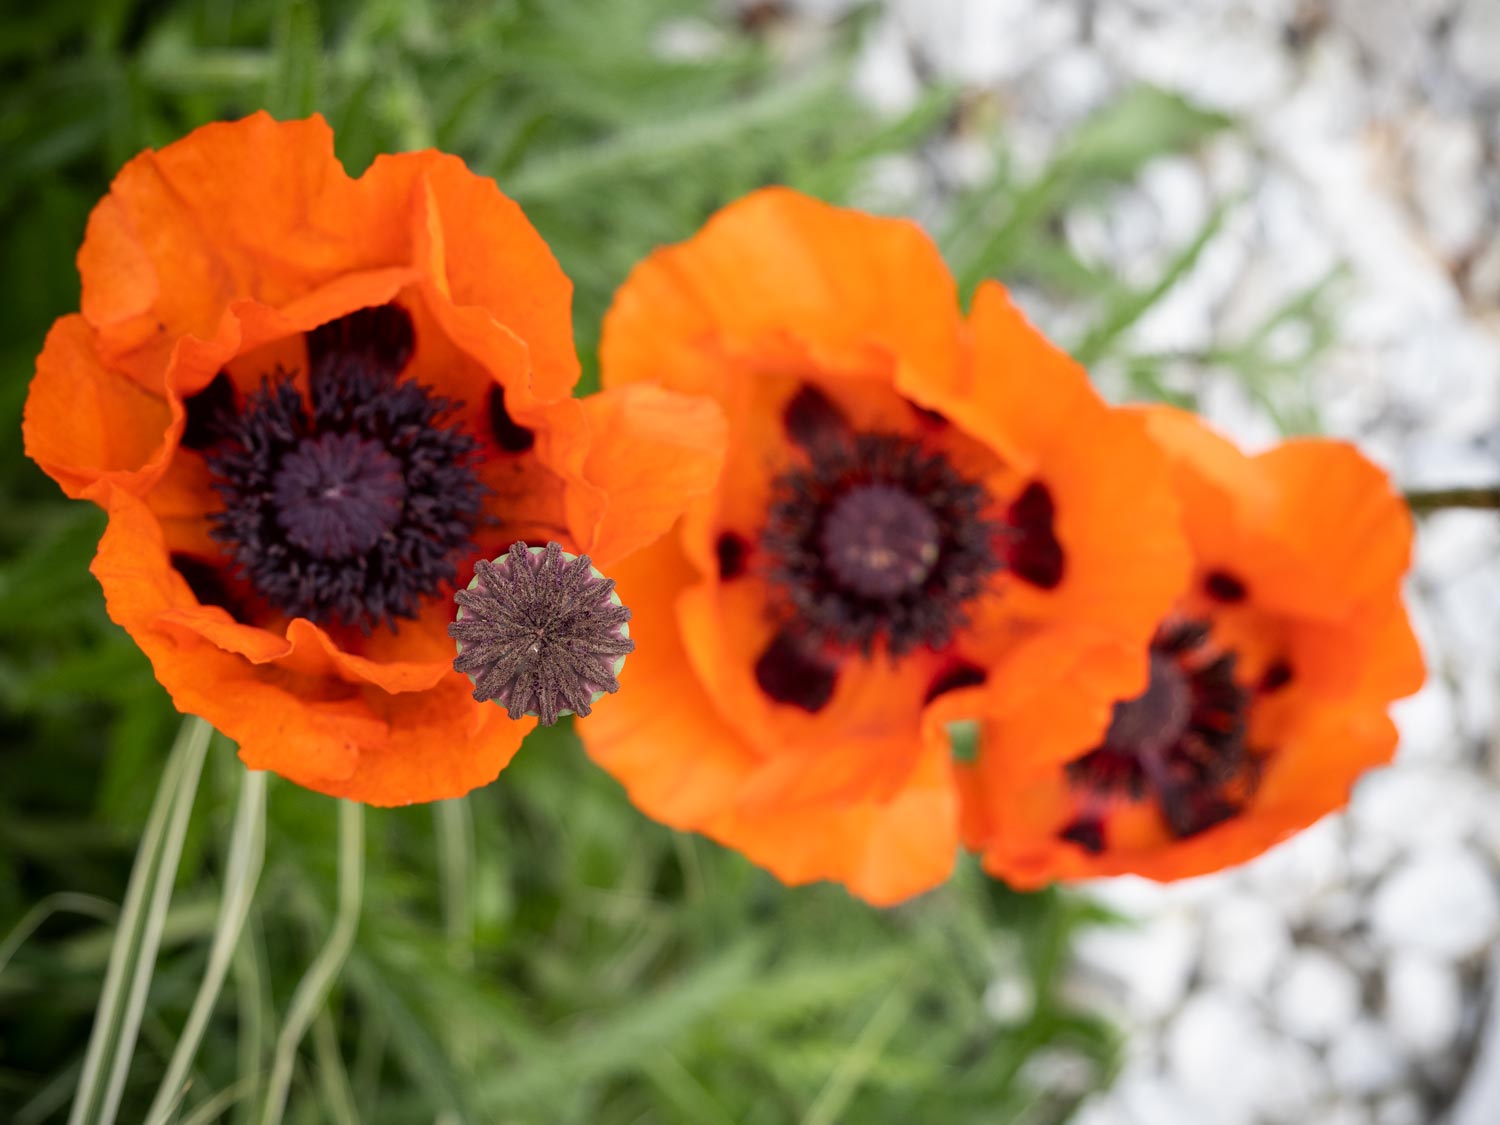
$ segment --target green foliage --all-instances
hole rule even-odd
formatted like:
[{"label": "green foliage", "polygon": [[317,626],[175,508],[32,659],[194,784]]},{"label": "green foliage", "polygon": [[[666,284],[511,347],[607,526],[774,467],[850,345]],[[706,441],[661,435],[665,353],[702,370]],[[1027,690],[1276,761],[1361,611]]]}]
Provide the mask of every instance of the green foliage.
[{"label": "green foliage", "polygon": [[[22,455],[16,435],[32,362],[51,320],[78,307],[75,255],[89,210],[123,161],[207,121],[265,107],[282,116],[321,111],[335,126],[339,155],[356,174],[381,152],[431,146],[458,153],[521,202],[575,282],[575,327],[590,390],[599,322],[614,289],[645,252],[690,235],[713,209],[763,182],[788,182],[837,201],[859,188],[871,158],[924,145],[947,125],[956,93],[935,89],[899,120],[878,120],[852,102],[844,80],[860,20],[847,21],[823,54],[792,65],[714,5],[686,0],[171,0],[60,0],[7,14],[0,42],[0,268],[11,281],[0,307],[0,415],[13,439],[0,447],[0,777],[0,1118],[22,1124],[60,1118],[77,1088],[122,896],[178,722],[143,657],[109,619],[87,566],[104,521],[89,505],[68,503]],[[1011,894],[964,863],[949,886],[901,909],[876,912],[828,886],[788,890],[735,855],[644,820],[563,729],[535,735],[498,785],[435,808],[368,811],[357,934],[336,957],[326,1006],[314,1003],[290,1079],[287,1121],[688,1123],[1062,1121],[1075,1099],[1035,1092],[1023,1067],[1040,1049],[1069,1049],[1106,1080],[1119,1048],[1111,1029],[1061,999],[1058,976],[1072,931],[1098,920],[1073,897]],[[255,1121],[299,982],[335,927],[340,821],[333,801],[272,781],[262,869],[233,823],[245,772],[216,741],[166,879],[174,883],[119,1120],[140,1121],[166,1074],[240,882],[261,870],[255,898],[180,1097],[167,1091],[181,1121]],[[1157,91],[1138,91],[1085,128],[1036,180],[1015,183],[1003,158],[996,181],[959,202],[941,240],[965,290],[1000,272],[1096,309],[1082,347],[1089,357],[1122,364],[1140,389],[1178,394],[1158,377],[1168,358],[1130,354],[1128,329],[1193,262],[1221,216],[1149,286],[1131,290],[1078,260],[1054,230],[1063,210],[1101,200],[1154,156],[1195,145],[1229,124]],[[1277,400],[1304,359],[1275,344],[1288,323],[1316,348],[1321,291],[1282,311],[1263,330],[1210,356]],[[1014,1024],[997,1025],[980,999],[994,974],[1019,968],[1036,989],[1036,1004]],[[715,46],[702,58],[671,58],[656,47],[664,20],[691,17]]]}]

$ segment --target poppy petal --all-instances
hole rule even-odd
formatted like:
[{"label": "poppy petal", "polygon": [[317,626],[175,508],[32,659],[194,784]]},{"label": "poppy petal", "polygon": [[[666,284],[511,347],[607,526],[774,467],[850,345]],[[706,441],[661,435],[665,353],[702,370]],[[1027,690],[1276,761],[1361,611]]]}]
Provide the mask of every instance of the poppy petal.
[{"label": "poppy petal", "polygon": [[658,250],[634,269],[606,317],[600,355],[605,386],[650,379],[679,390],[718,395],[721,389],[717,357],[761,354],[775,340],[798,341],[809,361],[826,373],[859,377],[893,366],[916,370],[933,380],[955,370],[959,325],[955,284],[931,239],[914,224],[836,208],[783,188],[768,188],[747,195],[716,214],[690,243]]}]

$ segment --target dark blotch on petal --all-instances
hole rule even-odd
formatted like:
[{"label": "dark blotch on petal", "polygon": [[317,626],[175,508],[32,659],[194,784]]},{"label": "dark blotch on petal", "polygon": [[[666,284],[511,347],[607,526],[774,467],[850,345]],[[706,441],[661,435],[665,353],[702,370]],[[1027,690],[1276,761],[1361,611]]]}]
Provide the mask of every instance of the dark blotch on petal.
[{"label": "dark blotch on petal", "polygon": [[414,352],[415,335],[411,316],[398,305],[388,304],[383,306],[362,309],[314,329],[306,334],[310,370],[316,375],[329,365],[358,362],[370,370],[394,376],[404,369]]},{"label": "dark blotch on petal", "polygon": [[231,592],[219,569],[207,560],[181,552],[173,552],[170,557],[171,565],[178,571],[201,604],[218,606],[237,618],[237,600]]},{"label": "dark blotch on petal", "polygon": [[1055,508],[1049,489],[1040,482],[1034,481],[1026,486],[1009,507],[1006,518],[1013,530],[1008,546],[1007,565],[1017,577],[1042,589],[1051,590],[1061,583],[1065,570],[1065,554],[1054,533]]},{"label": "dark blotch on petal", "polygon": [[535,435],[533,431],[516,423],[506,410],[504,388],[496,384],[490,390],[488,408],[491,429],[496,442],[503,451],[518,454],[530,451],[535,443]]},{"label": "dark blotch on petal", "polygon": [[234,386],[227,372],[221,371],[200,391],[185,400],[186,420],[180,444],[187,449],[201,451],[216,443],[223,436],[226,421],[232,420],[236,409],[236,395]]},{"label": "dark blotch on petal", "polygon": [[1247,588],[1242,580],[1230,572],[1222,570],[1215,570],[1208,573],[1204,580],[1204,590],[1211,599],[1226,604],[1234,604],[1244,601],[1248,593]]},{"label": "dark blotch on petal", "polygon": [[924,703],[929,703],[946,693],[965,688],[979,686],[986,682],[987,676],[985,669],[968,662],[959,662],[946,668],[934,678],[924,698]]},{"label": "dark blotch on petal", "polygon": [[719,536],[716,542],[716,550],[720,580],[730,580],[742,576],[747,569],[750,544],[744,537],[732,532],[726,531]]},{"label": "dark blotch on petal", "polygon": [[1284,660],[1277,660],[1268,666],[1262,676],[1258,686],[1261,693],[1268,694],[1276,692],[1288,685],[1293,680],[1293,670],[1290,664]]},{"label": "dark blotch on petal", "polygon": [[827,705],[833,695],[838,671],[807,652],[803,644],[787,632],[779,632],[755,663],[755,675],[760,688],[776,702],[798,707],[810,713],[815,713]]},{"label": "dark blotch on petal", "polygon": [[1099,819],[1079,818],[1068,825],[1058,834],[1060,839],[1076,844],[1091,855],[1101,855],[1105,849],[1103,825]]},{"label": "dark blotch on petal", "polygon": [[849,435],[847,420],[837,406],[822,392],[813,386],[805,385],[788,402],[783,413],[783,423],[789,438],[810,452],[846,439]]}]

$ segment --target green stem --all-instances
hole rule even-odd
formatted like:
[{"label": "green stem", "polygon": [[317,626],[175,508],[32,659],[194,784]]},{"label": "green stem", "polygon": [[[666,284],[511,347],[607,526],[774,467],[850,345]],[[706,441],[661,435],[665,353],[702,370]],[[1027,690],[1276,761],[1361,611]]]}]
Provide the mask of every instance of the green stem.
[{"label": "green stem", "polygon": [[226,866],[225,884],[209,958],[197,995],[156,1096],[145,1117],[149,1125],[165,1125],[183,1092],[185,1081],[208,1022],[216,1004],[254,898],[264,856],[266,773],[259,771],[244,772]]},{"label": "green stem", "polygon": [[112,944],[103,989],[68,1125],[111,1125],[117,1113],[141,1020],[204,757],[214,729],[200,717],[186,719],[167,761],[144,830]]},{"label": "green stem", "polygon": [[360,917],[363,887],[364,831],[363,805],[350,801],[339,801],[338,906],[328,938],[295,990],[277,1042],[260,1125],[277,1125],[282,1119],[299,1044],[325,1001],[351,950]]},{"label": "green stem", "polygon": [[1408,491],[1405,496],[1407,504],[1414,513],[1423,514],[1445,509],[1462,508],[1488,510],[1500,510],[1500,486],[1488,487],[1456,488]]},{"label": "green stem", "polygon": [[472,813],[465,797],[437,802],[433,805],[442,910],[450,958],[455,968],[466,970],[472,967],[474,932],[473,879],[474,831]]}]

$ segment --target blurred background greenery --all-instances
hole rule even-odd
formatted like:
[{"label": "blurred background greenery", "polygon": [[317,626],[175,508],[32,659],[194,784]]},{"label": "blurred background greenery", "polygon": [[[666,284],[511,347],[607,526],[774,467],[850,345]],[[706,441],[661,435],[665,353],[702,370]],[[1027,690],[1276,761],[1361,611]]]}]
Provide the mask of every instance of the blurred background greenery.
[{"label": "blurred background greenery", "polygon": [[[1192,263],[1217,221],[1145,285],[1127,286],[1077,260],[1061,237],[1059,215],[1129,179],[1152,156],[1189,149],[1232,123],[1151,89],[1136,90],[1086,126],[1039,173],[1016,174],[995,109],[940,89],[898,118],[875,116],[848,94],[849,60],[864,21],[858,11],[809,52],[778,44],[774,5],[722,6],[702,0],[325,0],[58,0],[5,14],[0,29],[0,271],[0,407],[9,436],[0,458],[0,1118],[20,1125],[63,1118],[77,1086],[129,870],[180,721],[129,639],[109,622],[87,566],[104,521],[89,505],[69,503],[21,454],[18,425],[33,361],[52,318],[78,307],[75,255],[89,210],[125,159],[209,121],[265,108],[282,117],[323,112],[352,174],[381,152],[432,146],[459,154],[521,202],[576,282],[575,328],[590,390],[599,319],[626,270],[654,245],[687,237],[715,207],[762,183],[786,182],[832,200],[866,202],[873,163],[965,130],[995,150],[993,179],[944,200],[932,227],[967,292],[986,275],[1021,281],[1086,313],[1087,330],[1069,344],[1141,394],[1190,400],[1192,389],[1162,379],[1162,358],[1122,353],[1126,331]],[[963,865],[952,885],[900,909],[876,912],[828,886],[788,890],[732,854],[643,820],[563,728],[537,734],[498,783],[459,802],[367,814],[362,882],[346,866],[342,890],[359,930],[296,1058],[287,1121],[745,1122],[1061,1121],[1113,1069],[1119,1045],[1107,1022],[1070,1006],[1058,987],[1071,931],[1098,916],[1081,898],[1015,895]],[[277,1039],[301,974],[327,938],[340,892],[336,803],[271,781],[263,869],[246,927],[175,1112],[179,1121],[258,1120]],[[161,1082],[204,969],[234,855],[231,822],[247,784],[231,747],[215,738],[185,829],[148,999],[119,1120],[141,1121]],[[1268,356],[1253,336],[1221,355],[1294,426],[1299,404],[1276,389],[1302,357]],[[703,50],[665,50],[662,28],[691,17]],[[995,979],[1026,982],[1023,1004],[985,1003]],[[1298,319],[1319,339],[1317,292],[1277,316]],[[1062,1085],[1036,1077],[1060,1057],[1075,1074]]]}]

